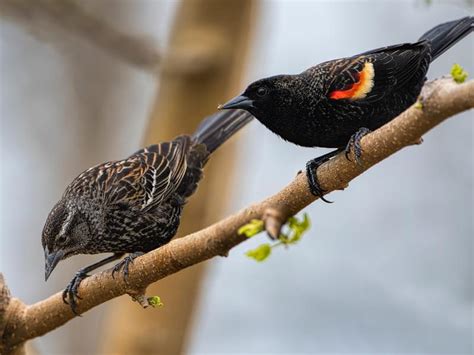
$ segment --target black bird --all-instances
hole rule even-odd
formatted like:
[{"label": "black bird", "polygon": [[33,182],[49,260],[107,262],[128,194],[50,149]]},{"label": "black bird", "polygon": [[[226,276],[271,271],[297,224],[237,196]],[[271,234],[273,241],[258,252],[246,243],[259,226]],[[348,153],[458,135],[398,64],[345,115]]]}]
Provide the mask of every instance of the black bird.
[{"label": "black bird", "polygon": [[239,110],[234,110],[227,112],[220,112],[206,118],[192,136],[182,135],[169,142],[163,142],[138,151],[126,159],[100,164],[85,171],[72,181],[59,202],[54,207],[48,217],[42,233],[42,243],[45,255],[45,280],[60,261],[76,254],[114,253],[112,256],[79,270],[63,292],[63,299],[76,314],[77,292],[80,283],[90,271],[122,257],[126,253],[130,254],[113,267],[113,274],[123,269],[124,278],[128,276],[128,267],[134,258],[168,243],[175,234],[179,226],[181,213],[187,198],[194,193],[202,176],[202,170],[208,159],[210,154],[253,118],[249,113]]},{"label": "black bird", "polygon": [[268,128],[286,140],[301,146],[336,148],[338,149],[308,162],[306,169],[311,192],[324,200],[323,195],[324,191],[320,188],[316,174],[317,167],[341,151],[345,150],[347,159],[352,146],[358,163],[361,156],[360,139],[371,130],[375,130],[391,120],[416,102],[426,78],[426,74],[430,63],[473,30],[473,17],[467,17],[441,24],[426,32],[417,42],[394,45],[369,51],[350,57],[324,62],[295,75],[279,75],[259,80],[249,85],[243,93],[223,105],[219,109],[244,109],[251,113]]}]

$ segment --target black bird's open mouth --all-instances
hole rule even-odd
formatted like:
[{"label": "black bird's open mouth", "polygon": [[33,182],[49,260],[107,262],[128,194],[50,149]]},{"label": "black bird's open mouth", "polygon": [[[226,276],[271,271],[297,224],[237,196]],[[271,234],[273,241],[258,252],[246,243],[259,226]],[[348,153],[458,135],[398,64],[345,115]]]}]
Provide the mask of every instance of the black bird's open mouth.
[{"label": "black bird's open mouth", "polygon": [[246,110],[254,108],[253,101],[254,100],[252,100],[246,96],[242,95],[241,95],[232,99],[226,103],[218,106],[218,109],[242,109]]}]

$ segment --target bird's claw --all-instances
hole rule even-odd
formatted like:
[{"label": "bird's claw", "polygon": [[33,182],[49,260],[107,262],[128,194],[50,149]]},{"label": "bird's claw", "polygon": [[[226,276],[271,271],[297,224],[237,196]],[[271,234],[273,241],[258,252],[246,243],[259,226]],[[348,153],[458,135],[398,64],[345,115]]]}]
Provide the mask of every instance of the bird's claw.
[{"label": "bird's claw", "polygon": [[124,258],[113,267],[112,272],[112,277],[115,278],[115,273],[120,273],[118,272],[122,271],[125,282],[128,278],[129,272],[129,265],[133,263],[134,259],[144,254],[141,252],[136,252],[138,253],[134,253],[130,254]]},{"label": "bird's claw", "polygon": [[63,302],[71,307],[72,312],[76,315],[81,316],[77,311],[77,300],[83,299],[78,295],[78,290],[79,286],[83,279],[87,278],[89,276],[84,270],[79,270],[63,291],[62,296]]},{"label": "bird's claw", "polygon": [[368,128],[362,127],[357,132],[352,135],[349,141],[346,146],[345,151],[345,156],[347,160],[352,161],[350,158],[350,154],[352,149],[354,150],[354,154],[356,163],[361,166],[362,166],[361,155],[362,157],[362,149],[360,143],[361,139],[367,134],[371,132]]},{"label": "bird's claw", "polygon": [[307,162],[306,167],[306,171],[310,192],[315,196],[319,197],[323,201],[327,203],[333,203],[323,197],[325,192],[321,187],[317,178],[317,168],[327,160],[319,160],[317,158]]}]

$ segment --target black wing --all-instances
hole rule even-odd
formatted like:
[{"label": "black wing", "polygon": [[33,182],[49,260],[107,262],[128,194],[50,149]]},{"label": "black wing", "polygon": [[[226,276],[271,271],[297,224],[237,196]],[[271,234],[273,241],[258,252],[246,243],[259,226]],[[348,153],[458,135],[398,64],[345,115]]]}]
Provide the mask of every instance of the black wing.
[{"label": "black wing", "polygon": [[379,100],[392,93],[416,84],[423,80],[430,62],[429,45],[425,40],[412,44],[401,44],[377,49],[362,53],[353,57],[336,61],[332,68],[332,79],[327,87],[328,97],[334,100],[346,99],[356,101],[360,103],[371,103]]}]

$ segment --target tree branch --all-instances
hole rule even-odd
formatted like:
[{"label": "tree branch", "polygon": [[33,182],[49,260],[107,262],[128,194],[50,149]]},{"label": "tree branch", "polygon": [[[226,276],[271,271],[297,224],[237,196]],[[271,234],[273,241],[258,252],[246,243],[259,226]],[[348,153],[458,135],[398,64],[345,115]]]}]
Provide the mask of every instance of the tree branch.
[{"label": "tree branch", "polygon": [[[77,309],[83,313],[98,305],[123,294],[143,294],[148,285],[185,268],[219,255],[225,256],[231,248],[244,241],[246,237],[237,235],[238,228],[247,223],[250,219],[261,218],[269,208],[277,210],[287,219],[317,199],[309,193],[305,174],[299,174],[292,182],[276,194],[200,231],[176,240],[137,259],[131,267],[128,283],[121,278],[113,279],[109,271],[98,273],[84,280],[79,290],[82,299]],[[351,162],[341,154],[318,168],[318,178],[324,190],[331,191],[345,188],[350,181],[372,166],[401,149],[419,141],[421,136],[447,118],[474,107],[474,80],[458,85],[450,78],[443,78],[425,85],[422,93],[423,109],[418,108],[414,105],[391,122],[364,137],[361,142],[363,152],[363,167]],[[11,349],[27,340],[47,333],[75,317],[68,306],[63,303],[60,292],[28,307],[17,300],[12,298],[5,312],[2,341]]]},{"label": "tree branch", "polygon": [[130,35],[119,31],[95,15],[86,10],[80,2],[76,0],[0,0],[0,7],[1,13],[29,26],[35,21],[50,22],[93,43],[128,63],[146,70],[155,71],[161,58],[157,50],[151,46],[146,39]]}]

